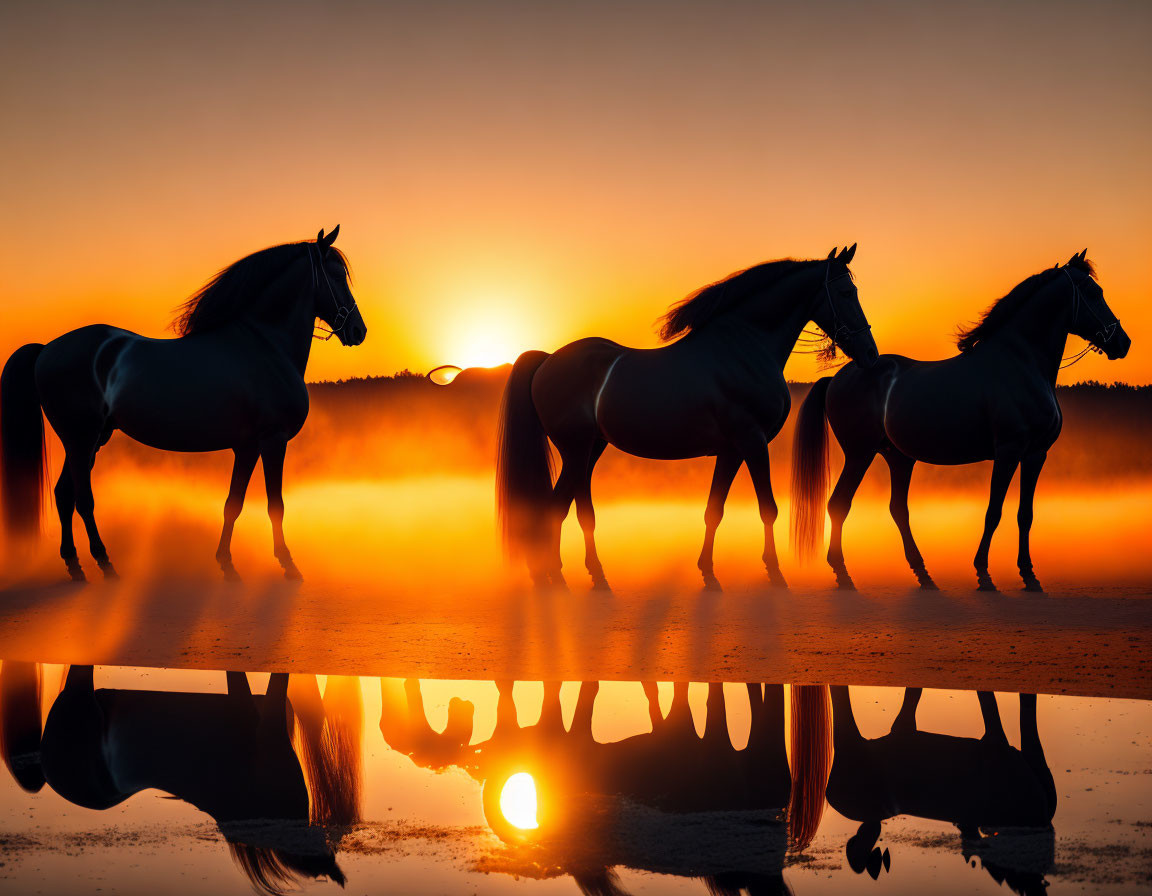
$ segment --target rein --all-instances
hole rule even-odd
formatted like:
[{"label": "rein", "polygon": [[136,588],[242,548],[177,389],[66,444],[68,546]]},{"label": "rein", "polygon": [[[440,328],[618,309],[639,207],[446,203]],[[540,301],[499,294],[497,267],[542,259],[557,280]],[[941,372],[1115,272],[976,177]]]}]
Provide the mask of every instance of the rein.
[{"label": "rein", "polygon": [[[318,269],[323,279],[328,292],[336,309],[336,315],[330,328],[314,324],[313,340],[329,341],[333,336],[341,335],[352,313],[357,307],[354,297],[350,307],[343,306],[337,298],[320,255],[319,247],[314,243],[306,243],[306,247],[311,270],[313,289],[314,293],[319,287]],[[312,255],[315,248],[315,257]]]}]

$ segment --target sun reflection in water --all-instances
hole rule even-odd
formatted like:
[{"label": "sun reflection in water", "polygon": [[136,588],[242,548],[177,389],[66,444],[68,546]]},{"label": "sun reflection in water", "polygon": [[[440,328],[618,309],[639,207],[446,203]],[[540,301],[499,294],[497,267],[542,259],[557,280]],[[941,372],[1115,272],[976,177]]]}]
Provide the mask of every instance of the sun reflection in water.
[{"label": "sun reflection in water", "polygon": [[519,772],[509,777],[502,790],[500,798],[500,809],[506,820],[515,827],[525,830],[538,828],[537,815],[537,795],[535,782],[531,775],[525,772]]}]

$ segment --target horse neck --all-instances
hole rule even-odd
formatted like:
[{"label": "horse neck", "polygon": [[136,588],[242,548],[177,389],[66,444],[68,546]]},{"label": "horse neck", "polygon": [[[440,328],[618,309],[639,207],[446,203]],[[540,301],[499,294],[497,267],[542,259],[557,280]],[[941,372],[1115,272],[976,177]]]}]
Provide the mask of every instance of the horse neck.
[{"label": "horse neck", "polygon": [[[782,301],[774,303],[772,310],[760,315],[731,315],[726,322],[727,326],[716,330],[730,335],[734,330],[753,336],[758,352],[766,352],[782,372],[802,331],[810,319],[809,301],[797,301],[790,304]],[[754,298],[748,301],[748,307],[756,307],[759,300]]]},{"label": "horse neck", "polygon": [[252,314],[247,321],[286,355],[303,378],[305,374],[313,341],[315,311],[310,290],[299,287],[299,280],[282,278],[270,290],[260,312]]},{"label": "horse neck", "polygon": [[1071,299],[1057,306],[1057,312],[1053,313],[1053,301],[1061,301],[1056,299],[1034,296],[1031,301],[1026,302],[1003,327],[988,337],[987,342],[992,345],[1002,346],[1035,365],[1049,383],[1055,384],[1065,350],[1071,322]]}]

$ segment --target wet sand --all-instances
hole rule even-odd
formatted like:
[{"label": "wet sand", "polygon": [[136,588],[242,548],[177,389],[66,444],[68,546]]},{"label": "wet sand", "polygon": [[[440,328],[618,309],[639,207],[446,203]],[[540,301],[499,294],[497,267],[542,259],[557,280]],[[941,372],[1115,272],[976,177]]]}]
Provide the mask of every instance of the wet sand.
[{"label": "wet sand", "polygon": [[[846,528],[845,541],[859,593],[835,592],[826,565],[798,566],[786,551],[786,505],[776,531],[791,592],[769,591],[759,562],[761,531],[754,504],[732,500],[717,542],[716,568],[726,592],[703,594],[695,564],[701,532],[702,501],[678,496],[656,502],[598,500],[598,542],[614,593],[591,593],[581,562],[582,538],[573,518],[565,527],[564,555],[571,591],[536,595],[519,569],[504,566],[493,530],[491,479],[463,478],[303,484],[287,495],[287,533],[306,582],[285,582],[271,557],[268,524],[255,488],[237,528],[234,553],[244,584],[224,583],[213,561],[221,494],[168,479],[101,483],[102,531],[124,579],[78,587],[63,583],[52,519],[38,552],[12,564],[0,588],[0,658],[46,662],[473,679],[779,681],[982,689],[1152,699],[1152,556],[1147,548],[1148,489],[1127,489],[1082,496],[1050,491],[1039,496],[1032,555],[1049,594],[1022,594],[1016,574],[1014,508],[1011,497],[992,552],[992,573],[1003,593],[976,593],[970,563],[983,512],[982,495],[913,496],[913,525],[941,593],[921,593],[914,587],[884,500],[860,500]],[[77,533],[88,574],[99,576],[84,552],[83,531]]]},{"label": "wet sand", "polygon": [[1121,587],[1064,595],[985,594],[961,591],[924,594],[907,589],[850,593],[798,588],[787,593],[734,589],[721,595],[687,591],[533,593],[529,591],[371,592],[358,587],[269,581],[261,586],[171,580],[144,586],[116,583],[5,590],[0,596],[0,657],[35,661],[185,668],[478,679],[624,680],[771,681],[937,687],[1152,699],[1146,661],[1152,649],[1152,603]]}]

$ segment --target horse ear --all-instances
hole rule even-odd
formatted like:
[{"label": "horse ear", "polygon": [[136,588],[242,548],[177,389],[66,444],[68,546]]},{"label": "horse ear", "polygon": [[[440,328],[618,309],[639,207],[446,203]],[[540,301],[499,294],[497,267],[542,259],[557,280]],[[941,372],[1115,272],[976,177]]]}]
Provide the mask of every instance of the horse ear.
[{"label": "horse ear", "polygon": [[1065,266],[1075,264],[1079,259],[1079,253],[1075,253],[1068,261]]},{"label": "horse ear", "polygon": [[1083,262],[1086,258],[1087,248],[1084,248],[1080,254],[1080,260]]},{"label": "horse ear", "polygon": [[325,255],[334,242],[339,232],[339,225],[337,225],[326,237],[322,228],[317,236],[317,244],[322,256]]},{"label": "horse ear", "polygon": [[840,260],[846,265],[850,264],[854,256],[857,246],[855,242],[852,246],[844,250],[841,254]]},{"label": "horse ear", "polygon": [[834,260],[839,248],[834,246],[827,256],[827,260]]}]

